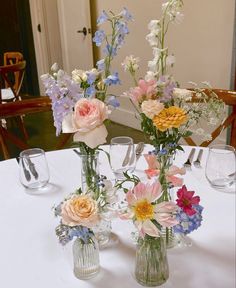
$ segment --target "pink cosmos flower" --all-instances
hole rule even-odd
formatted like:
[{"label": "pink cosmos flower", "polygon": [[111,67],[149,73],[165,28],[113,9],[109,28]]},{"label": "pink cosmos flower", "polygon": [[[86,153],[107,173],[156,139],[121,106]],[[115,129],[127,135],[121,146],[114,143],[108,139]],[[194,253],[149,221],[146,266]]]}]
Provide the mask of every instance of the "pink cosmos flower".
[{"label": "pink cosmos flower", "polygon": [[191,206],[194,205],[198,205],[200,201],[200,197],[198,196],[193,196],[195,192],[193,191],[188,191],[185,185],[184,185],[177,191],[177,195],[178,199],[176,200],[177,204],[187,215],[191,216],[195,214],[196,212],[196,210]]},{"label": "pink cosmos flower", "polygon": [[138,82],[138,86],[131,89],[129,94],[131,98],[131,100],[135,103],[141,103],[143,100],[154,99],[156,98],[157,90],[157,85],[155,80],[152,80],[146,81],[142,79],[141,78]]},{"label": "pink cosmos flower", "polygon": [[[177,166],[173,165],[172,165],[166,173],[166,177],[168,182],[169,182],[175,187],[179,187],[183,185],[183,179],[175,176],[176,174],[183,175],[186,173],[186,169],[184,168],[178,168]],[[155,155],[145,154],[144,156],[148,164],[148,169],[145,170],[145,172],[149,179],[153,177],[158,176],[160,172],[159,168],[160,168],[159,162],[157,160]]]},{"label": "pink cosmos flower", "polygon": [[160,232],[156,225],[152,222],[155,220],[162,226],[166,227],[170,227],[177,224],[178,222],[173,215],[177,208],[177,206],[172,201],[166,202],[162,202],[156,205],[155,202],[161,196],[162,192],[161,184],[157,181],[152,184],[145,184],[140,182],[132,189],[128,191],[126,195],[126,199],[128,203],[128,209],[127,213],[122,215],[121,219],[133,219],[134,223],[138,230],[141,236],[147,234],[153,237],[158,237],[160,234]]},{"label": "pink cosmos flower", "polygon": [[78,100],[75,106],[74,111],[69,114],[63,119],[62,128],[63,133],[75,133],[74,137],[74,141],[78,141],[83,142],[91,148],[94,148],[101,144],[106,143],[107,132],[106,128],[103,124],[104,120],[108,118],[109,111],[107,106],[101,101],[97,99],[89,99],[83,98]]}]

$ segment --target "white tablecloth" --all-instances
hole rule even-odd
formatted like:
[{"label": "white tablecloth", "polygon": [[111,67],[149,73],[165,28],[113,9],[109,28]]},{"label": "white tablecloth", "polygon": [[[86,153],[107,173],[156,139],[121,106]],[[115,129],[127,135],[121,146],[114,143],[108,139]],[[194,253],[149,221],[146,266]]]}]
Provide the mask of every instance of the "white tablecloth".
[{"label": "white tablecloth", "polygon": [[[100,252],[101,271],[96,277],[90,280],[82,281],[75,278],[70,260],[70,246],[63,249],[58,243],[54,230],[59,220],[53,216],[52,208],[54,204],[58,204],[65,196],[79,186],[80,178],[80,166],[79,157],[70,149],[52,152],[47,152],[47,158],[51,174],[50,183],[39,196],[27,194],[25,188],[20,185],[18,178],[18,162],[14,159],[0,162],[0,287],[5,288],[90,288],[94,287],[109,288],[141,287],[135,280],[133,275],[135,254],[135,247],[132,241],[130,233],[134,230],[133,225],[127,221],[115,220],[112,225],[114,234],[117,240],[113,244]],[[235,288],[235,194],[220,192],[210,187],[204,175],[204,169],[193,167],[192,171],[188,171],[184,177],[188,190],[194,190],[201,198],[201,205],[204,206],[202,227],[189,235],[193,243],[192,247],[168,249],[168,257],[170,272],[170,276],[167,282],[161,287],[190,288]],[[100,155],[101,166],[100,170],[110,178],[114,178],[107,161],[105,155]],[[189,152],[189,148],[185,146],[186,154],[180,152],[176,160],[176,164],[183,164]],[[138,174],[142,175],[141,171],[147,167],[142,156],[137,165]],[[203,155],[203,167],[207,156],[206,148]],[[146,150],[151,148],[146,146]]]}]

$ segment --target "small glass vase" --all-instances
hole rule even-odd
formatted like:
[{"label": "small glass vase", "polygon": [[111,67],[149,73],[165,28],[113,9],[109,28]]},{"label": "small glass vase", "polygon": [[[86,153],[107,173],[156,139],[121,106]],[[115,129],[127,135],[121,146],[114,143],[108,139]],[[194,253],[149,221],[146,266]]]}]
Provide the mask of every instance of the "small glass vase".
[{"label": "small glass vase", "polygon": [[136,255],[135,272],[135,276],[138,283],[144,286],[150,287],[157,286],[161,285],[166,282],[169,276],[169,270],[167,256],[166,251],[165,242],[162,237],[151,237],[146,235],[145,238],[139,237],[137,243]]},{"label": "small glass vase", "polygon": [[99,249],[97,239],[93,236],[91,236],[87,243],[83,243],[83,241],[79,238],[76,239],[73,244],[73,253],[74,271],[74,275],[79,279],[89,279],[97,275],[99,271],[100,267],[99,256]]}]

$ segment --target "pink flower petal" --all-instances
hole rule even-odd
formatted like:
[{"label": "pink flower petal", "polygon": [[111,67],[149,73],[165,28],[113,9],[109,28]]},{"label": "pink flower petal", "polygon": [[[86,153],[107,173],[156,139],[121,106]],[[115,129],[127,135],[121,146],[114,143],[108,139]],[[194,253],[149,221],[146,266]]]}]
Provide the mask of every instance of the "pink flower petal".
[{"label": "pink flower petal", "polygon": [[155,169],[146,169],[148,170],[144,170],[144,171],[149,179],[151,179],[151,178],[159,175],[159,170]]},{"label": "pink flower petal", "polygon": [[160,235],[160,231],[159,230],[150,220],[147,220],[142,223],[142,228],[143,232],[149,235],[150,236],[154,237],[158,237]]},{"label": "pink flower petal", "polygon": [[171,182],[174,187],[181,187],[183,184],[183,179],[181,178],[179,178],[175,176],[168,176],[166,177],[168,182]]}]

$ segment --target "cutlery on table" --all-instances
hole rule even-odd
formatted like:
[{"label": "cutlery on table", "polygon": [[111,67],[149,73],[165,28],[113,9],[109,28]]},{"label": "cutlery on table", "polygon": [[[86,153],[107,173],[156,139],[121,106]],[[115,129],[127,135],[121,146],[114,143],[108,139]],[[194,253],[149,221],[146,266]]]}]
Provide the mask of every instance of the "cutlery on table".
[{"label": "cutlery on table", "polygon": [[22,158],[21,161],[23,170],[25,177],[25,179],[29,182],[31,180],[31,176],[29,171],[26,169],[24,161],[24,158]]},{"label": "cutlery on table", "polygon": [[132,165],[133,164],[135,160],[135,155],[136,157],[136,163],[142,154],[142,152],[144,148],[144,142],[139,142],[136,147],[135,151],[131,156],[129,161],[129,165]]},{"label": "cutlery on table", "polygon": [[129,144],[128,149],[127,147],[127,151],[122,164],[122,167],[126,166],[130,161],[130,153],[132,148],[132,144]]},{"label": "cutlery on table", "polygon": [[38,173],[35,168],[35,164],[31,161],[31,159],[27,157],[26,159],[25,157],[26,160],[30,171],[36,180],[37,180],[39,176]]},{"label": "cutlery on table", "polygon": [[201,160],[203,152],[203,149],[200,149],[196,160],[193,162],[194,166],[198,168],[201,167]]},{"label": "cutlery on table", "polygon": [[136,163],[138,161],[141,156],[144,149],[145,144],[143,143],[145,142],[139,142],[136,147],[135,153],[136,155]]},{"label": "cutlery on table", "polygon": [[184,167],[189,168],[191,168],[193,157],[195,153],[195,150],[197,149],[193,148],[192,148],[190,153],[185,163],[184,162]]}]

